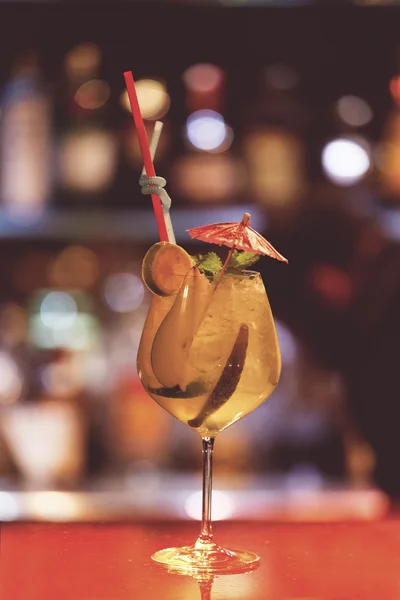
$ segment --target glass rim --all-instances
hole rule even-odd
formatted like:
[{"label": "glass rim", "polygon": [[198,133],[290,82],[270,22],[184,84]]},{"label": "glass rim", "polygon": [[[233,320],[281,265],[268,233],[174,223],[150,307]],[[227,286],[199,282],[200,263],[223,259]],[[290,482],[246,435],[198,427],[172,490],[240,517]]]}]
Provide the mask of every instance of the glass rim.
[{"label": "glass rim", "polygon": [[[260,272],[252,270],[246,269],[237,273],[225,272],[222,276],[222,280],[230,277],[236,279],[255,279],[261,276]],[[205,273],[197,272],[190,275],[190,270],[183,274],[175,274],[175,277],[179,277],[183,280],[187,277],[197,277],[202,276],[206,277],[209,281],[213,282],[218,281],[219,275],[209,275]]]}]

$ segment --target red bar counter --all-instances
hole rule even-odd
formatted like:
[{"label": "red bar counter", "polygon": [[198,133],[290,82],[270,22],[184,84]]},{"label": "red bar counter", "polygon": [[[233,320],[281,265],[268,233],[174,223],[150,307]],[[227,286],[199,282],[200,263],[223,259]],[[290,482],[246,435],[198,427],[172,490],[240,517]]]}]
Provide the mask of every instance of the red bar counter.
[{"label": "red bar counter", "polygon": [[215,538],[223,544],[255,551],[262,556],[261,566],[252,573],[216,577],[213,583],[201,584],[191,577],[171,574],[153,562],[149,556],[156,550],[167,546],[192,543],[198,531],[198,522],[91,523],[5,523],[1,524],[0,571],[0,600],[193,600],[209,598],[215,600],[400,600],[400,520],[391,517],[376,521],[323,523],[221,522],[215,524]]}]

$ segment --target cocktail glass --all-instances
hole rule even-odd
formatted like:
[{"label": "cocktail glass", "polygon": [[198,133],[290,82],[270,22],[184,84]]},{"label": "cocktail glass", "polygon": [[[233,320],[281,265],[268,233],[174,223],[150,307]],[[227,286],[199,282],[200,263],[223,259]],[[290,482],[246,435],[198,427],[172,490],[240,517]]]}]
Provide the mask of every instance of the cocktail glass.
[{"label": "cocktail glass", "polygon": [[212,460],[215,437],[222,431],[254,410],[270,396],[280,379],[281,357],[271,309],[261,276],[252,270],[233,274],[225,273],[216,282],[193,266],[183,278],[177,294],[153,298],[144,327],[138,354],[138,373],[145,390],[159,405],[185,424],[198,432],[202,440],[203,466],[203,488],[202,519],[199,537],[193,545],[177,548],[169,548],[156,552],[152,559],[182,572],[200,572],[219,573],[249,569],[258,563],[260,557],[253,552],[220,547],[213,539],[211,516],[212,476]]}]

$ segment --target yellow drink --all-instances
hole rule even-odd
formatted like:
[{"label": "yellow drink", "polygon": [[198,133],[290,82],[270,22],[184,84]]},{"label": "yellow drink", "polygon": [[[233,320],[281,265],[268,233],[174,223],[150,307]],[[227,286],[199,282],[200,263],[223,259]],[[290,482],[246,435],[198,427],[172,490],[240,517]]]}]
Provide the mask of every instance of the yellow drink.
[{"label": "yellow drink", "polygon": [[184,280],[177,295],[162,297],[154,296],[143,331],[138,356],[138,372],[145,389],[154,400],[179,420],[195,429],[204,437],[212,437],[256,408],[271,395],[279,380],[281,363],[278,341],[268,298],[259,273],[246,272],[241,275],[224,275],[217,286],[196,270],[192,268]]}]

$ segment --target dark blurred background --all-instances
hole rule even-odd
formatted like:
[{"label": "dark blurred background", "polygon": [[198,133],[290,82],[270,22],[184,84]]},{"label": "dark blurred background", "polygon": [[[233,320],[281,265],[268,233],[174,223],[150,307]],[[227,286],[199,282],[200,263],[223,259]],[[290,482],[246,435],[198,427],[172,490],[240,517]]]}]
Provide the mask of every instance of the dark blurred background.
[{"label": "dark blurred background", "polygon": [[20,515],[11,492],[31,490],[128,490],[150,492],[163,481],[176,481],[181,490],[200,467],[199,438],[159,408],[142,390],[136,374],[136,352],[150,298],[141,281],[141,261],[147,248],[158,239],[150,201],[140,194],[141,157],[124,87],[123,71],[133,70],[149,136],[157,118],[165,124],[155,163],[157,173],[167,178],[176,238],[190,253],[202,249],[189,239],[185,229],[212,222],[239,220],[246,210],[252,214],[252,222],[289,260],[289,267],[264,258],[259,264],[276,319],[284,366],[281,383],[267,404],[217,438],[216,471],[226,486],[260,487],[288,494],[293,490],[381,490],[395,502],[400,494],[398,423],[397,419],[400,280],[400,14],[395,2],[249,2],[236,0],[104,3],[0,3],[0,482],[3,519]]}]

